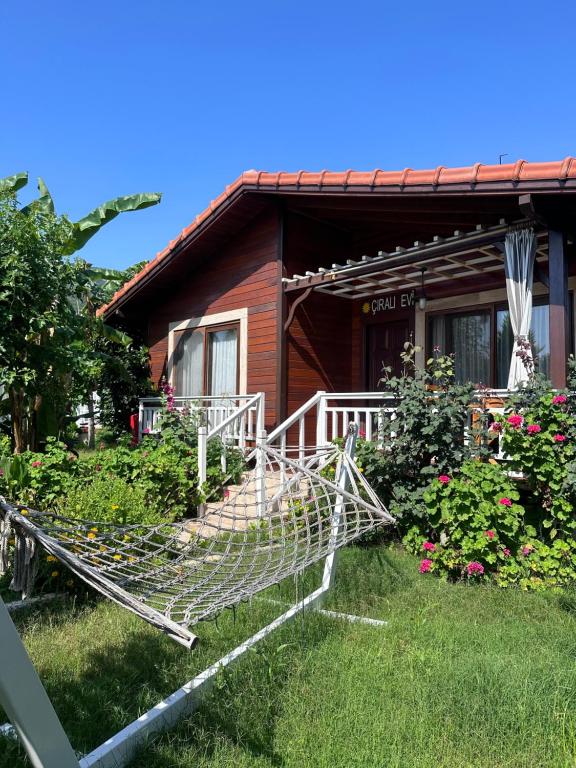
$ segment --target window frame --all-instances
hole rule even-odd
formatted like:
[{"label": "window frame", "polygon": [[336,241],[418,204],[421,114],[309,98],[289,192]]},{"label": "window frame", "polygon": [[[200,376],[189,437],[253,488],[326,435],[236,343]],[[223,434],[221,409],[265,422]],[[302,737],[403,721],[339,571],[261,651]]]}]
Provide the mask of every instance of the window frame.
[{"label": "window frame", "polygon": [[[243,395],[247,394],[247,372],[248,310],[246,307],[241,309],[169,323],[168,345],[167,379],[174,387],[176,376],[174,357],[179,334],[186,331],[199,331],[203,333],[203,360],[202,383],[203,393],[200,397],[208,398],[212,396],[206,394],[208,381],[207,352],[208,334],[219,330],[225,330],[233,327],[237,329],[237,363],[236,368],[237,390],[234,394]],[[179,396],[178,391],[174,395]]]},{"label": "window frame", "polygon": [[[182,329],[174,332],[174,353],[175,353],[179,342],[179,338],[182,334],[189,333],[202,333],[202,394],[194,396],[208,398],[214,396],[209,393],[211,381],[209,342],[209,336],[219,331],[226,330],[236,330],[236,378],[235,391],[228,394],[238,394],[240,375],[240,324],[237,320],[233,322]],[[177,364],[174,363],[173,376],[175,380],[177,374]]]},{"label": "window frame", "polygon": [[[497,301],[483,302],[471,305],[427,310],[425,318],[425,360],[429,359],[432,355],[432,319],[438,316],[457,315],[461,316],[486,312],[490,317],[490,379],[489,388],[495,388],[497,377],[497,357],[496,353],[497,339],[497,311],[508,308],[508,303],[505,297]],[[569,348],[573,350],[575,332],[574,331],[574,311],[573,307],[576,291],[569,289]],[[544,293],[533,294],[533,306],[549,305],[549,293]]]}]

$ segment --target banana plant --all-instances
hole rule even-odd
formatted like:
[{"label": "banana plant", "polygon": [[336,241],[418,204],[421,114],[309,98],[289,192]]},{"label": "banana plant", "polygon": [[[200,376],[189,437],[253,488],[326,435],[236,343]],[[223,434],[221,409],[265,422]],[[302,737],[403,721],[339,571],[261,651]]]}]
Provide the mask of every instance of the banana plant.
[{"label": "banana plant", "polygon": [[[34,291],[25,292],[31,307],[18,307],[20,323],[7,321],[5,331],[10,337],[10,348],[16,350],[22,375],[16,374],[9,360],[0,360],[0,386],[4,369],[7,393],[11,403],[11,421],[16,442],[16,452],[20,452],[29,446],[34,448],[21,426],[34,420],[37,412],[42,405],[42,374],[34,372],[32,359],[42,357],[40,352],[46,343],[45,356],[51,354],[56,338],[86,337],[87,347],[98,335],[124,345],[130,344],[130,338],[97,318],[95,309],[104,286],[119,285],[122,279],[115,270],[99,270],[86,263],[74,262],[74,277],[70,279],[69,306],[66,311],[59,311],[59,298],[54,298],[48,303],[33,295]],[[21,250],[36,242],[34,238],[26,238],[21,233],[46,230],[46,222],[54,221],[58,226],[59,239],[48,258],[45,245],[42,253],[43,263],[52,263],[57,270],[63,258],[76,253],[103,227],[122,213],[140,210],[160,203],[161,193],[141,193],[114,198],[102,204],[77,221],[70,221],[66,216],[57,216],[53,199],[44,181],[38,180],[39,196],[29,204],[18,209],[16,193],[28,183],[28,174],[24,172],[0,179],[0,200],[10,200],[12,208],[7,210],[4,229],[0,228],[3,249],[11,256],[10,268],[22,283],[25,279],[26,271],[34,262],[32,250],[27,254]],[[14,290],[6,272],[5,285],[0,285],[0,294]],[[52,366],[44,359],[42,365],[53,377],[58,369],[56,363]],[[70,308],[78,319],[74,328],[70,327]],[[23,333],[20,326],[33,325],[36,330]],[[24,271],[19,271],[14,265],[16,259],[21,259]],[[62,318],[62,328],[58,328],[57,316]],[[0,263],[0,284],[2,281],[2,268]],[[44,242],[40,236],[38,243]]]}]

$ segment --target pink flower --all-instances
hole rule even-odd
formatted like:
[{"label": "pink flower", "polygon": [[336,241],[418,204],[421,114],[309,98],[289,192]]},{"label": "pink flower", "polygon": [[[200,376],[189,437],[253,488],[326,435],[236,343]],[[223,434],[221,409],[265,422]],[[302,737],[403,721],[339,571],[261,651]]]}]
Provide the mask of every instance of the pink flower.
[{"label": "pink flower", "polygon": [[365,430],[361,429],[360,429],[358,433],[358,437],[361,439],[365,439],[366,438],[366,434]]},{"label": "pink flower", "polygon": [[468,575],[478,574],[481,575],[484,573],[484,566],[480,563],[476,561],[473,561],[468,564],[467,569]]},{"label": "pink flower", "polygon": [[1,467],[0,470],[0,477],[4,476],[4,474],[5,474],[3,469]]},{"label": "pink flower", "polygon": [[558,433],[554,435],[553,440],[556,442],[562,443],[563,442],[567,439],[566,436]]},{"label": "pink flower", "polygon": [[494,432],[501,432],[503,428],[503,424],[500,422],[496,422],[495,420],[490,427],[490,430]]},{"label": "pink flower", "polygon": [[31,465],[34,468],[40,467],[42,465],[42,461],[37,460],[37,461],[32,462]]},{"label": "pink flower", "polygon": [[505,557],[509,557],[511,554],[510,549],[508,548],[504,548],[503,551],[503,553]]},{"label": "pink flower", "polygon": [[564,395],[560,394],[553,397],[552,402],[553,405],[562,404],[566,402],[568,398]]},{"label": "pink flower", "polygon": [[448,475],[441,475],[438,477],[438,481],[442,484],[445,485],[449,483],[451,479]]},{"label": "pink flower", "polygon": [[429,572],[431,568],[432,564],[432,560],[428,559],[423,559],[420,564],[419,568],[419,572],[422,574]]},{"label": "pink flower", "polygon": [[230,491],[228,489],[224,489],[223,493],[223,497],[226,498],[228,498],[230,495]]},{"label": "pink flower", "polygon": [[509,498],[505,497],[503,497],[499,500],[499,504],[500,504],[504,506],[510,507],[512,506],[512,502]]},{"label": "pink flower", "polygon": [[507,419],[508,424],[513,428],[517,428],[521,426],[523,422],[523,417],[517,414],[510,415]]},{"label": "pink flower", "polygon": [[529,434],[533,434],[541,432],[541,426],[536,424],[532,424],[527,426],[527,431]]},{"label": "pink flower", "polygon": [[150,434],[150,429],[148,428],[146,428],[142,430],[142,433],[145,434]]},{"label": "pink flower", "polygon": [[523,547],[521,551],[524,556],[528,556],[532,551],[533,550],[533,546],[529,544]]},{"label": "pink flower", "polygon": [[430,552],[434,552],[436,548],[436,546],[434,543],[427,541],[426,540],[423,544],[423,549]]},{"label": "pink flower", "polygon": [[493,530],[487,530],[486,529],[485,534],[491,541],[493,539],[495,535],[495,531]]}]

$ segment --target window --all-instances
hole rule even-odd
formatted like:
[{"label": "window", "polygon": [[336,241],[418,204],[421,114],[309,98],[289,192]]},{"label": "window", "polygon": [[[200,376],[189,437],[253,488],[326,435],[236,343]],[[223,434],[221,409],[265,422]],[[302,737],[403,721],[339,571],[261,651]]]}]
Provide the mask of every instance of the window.
[{"label": "window", "polygon": [[185,397],[200,396],[216,396],[237,394],[239,389],[238,353],[239,341],[239,323],[192,328],[174,332],[173,377],[176,395]]},{"label": "window", "polygon": [[480,384],[489,385],[491,368],[491,346],[490,342],[491,332],[490,312],[486,311],[432,316],[430,320],[431,342],[432,348],[438,347],[442,354],[454,354],[455,376],[458,383],[469,382]]},{"label": "window", "polygon": [[[535,363],[536,370],[548,377],[550,353],[549,342],[549,308],[548,304],[533,305],[529,338]],[[507,389],[510,363],[513,347],[513,337],[508,308],[501,308],[496,310],[496,388]]]}]

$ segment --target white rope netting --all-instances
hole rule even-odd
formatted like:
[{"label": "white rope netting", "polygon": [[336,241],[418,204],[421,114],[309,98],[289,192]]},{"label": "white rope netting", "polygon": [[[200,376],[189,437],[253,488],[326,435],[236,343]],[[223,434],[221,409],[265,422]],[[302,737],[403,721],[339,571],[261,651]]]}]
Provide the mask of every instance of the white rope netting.
[{"label": "white rope netting", "polygon": [[[311,458],[294,461],[267,446],[256,449],[256,468],[247,472],[239,489],[231,492],[218,504],[208,504],[200,518],[156,526],[122,525],[74,519],[11,505],[0,497],[0,573],[9,567],[10,552],[14,556],[12,588],[30,590],[40,546],[96,589],[132,611],[185,645],[191,646],[196,638],[187,628],[297,573],[377,526],[394,522],[349,455],[333,446],[315,453]],[[13,549],[8,542],[14,536]]]}]

